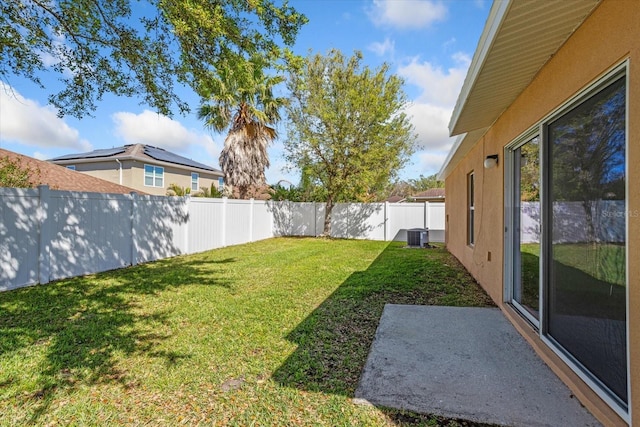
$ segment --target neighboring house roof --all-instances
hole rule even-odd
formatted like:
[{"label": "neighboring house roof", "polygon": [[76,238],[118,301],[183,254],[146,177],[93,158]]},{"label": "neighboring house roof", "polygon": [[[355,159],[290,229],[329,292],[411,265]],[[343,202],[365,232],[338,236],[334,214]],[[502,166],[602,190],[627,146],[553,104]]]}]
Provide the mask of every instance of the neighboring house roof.
[{"label": "neighboring house roof", "polygon": [[99,149],[89,152],[64,155],[48,160],[54,163],[59,164],[90,163],[119,160],[137,160],[145,162],[151,162],[155,164],[168,165],[191,170],[196,169],[218,174],[223,174],[220,170],[204,164],[168,151],[164,149],[144,144],[131,144],[108,149]]},{"label": "neighboring house roof", "polygon": [[450,136],[459,135],[447,157],[438,175],[438,179],[444,179],[487,130],[531,82],[537,73],[599,4],[600,0],[549,2],[537,2],[525,0],[494,1],[455,107],[449,124]]},{"label": "neighboring house roof", "polygon": [[29,170],[29,175],[31,182],[35,185],[48,185],[51,189],[71,191],[128,194],[132,192],[136,192],[142,194],[147,194],[137,190],[101,179],[74,171],[61,166],[6,150],[0,148],[0,158],[7,157],[13,161],[19,161],[21,167]]},{"label": "neighboring house roof", "polygon": [[394,203],[400,203],[405,201],[406,199],[406,198],[402,196],[394,195],[395,196],[391,196],[386,199],[385,202]]},{"label": "neighboring house roof", "polygon": [[444,200],[445,196],[445,188],[432,188],[427,190],[423,191],[411,196],[414,200],[429,199],[440,199]]}]

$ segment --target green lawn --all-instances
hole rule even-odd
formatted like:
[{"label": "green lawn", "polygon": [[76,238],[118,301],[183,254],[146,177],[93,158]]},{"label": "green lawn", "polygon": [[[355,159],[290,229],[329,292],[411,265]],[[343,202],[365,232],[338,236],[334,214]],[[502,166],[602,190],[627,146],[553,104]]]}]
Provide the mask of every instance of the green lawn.
[{"label": "green lawn", "polygon": [[[553,270],[556,276],[554,292],[555,292],[554,310],[558,313],[577,315],[586,315],[611,319],[624,320],[626,311],[625,268],[625,246],[610,244],[581,244],[576,243],[553,245]],[[522,244],[521,249],[523,276],[523,303],[537,309],[539,260],[539,244]]]},{"label": "green lawn", "polygon": [[[609,283],[614,285],[625,286],[626,277],[624,269],[625,261],[625,246],[613,244],[572,243],[554,245],[554,257],[555,261],[576,269],[598,280]],[[539,244],[522,244],[521,248],[522,254],[529,254],[536,257],[535,262],[530,256],[531,262],[526,265],[523,260],[523,269],[536,270],[540,267],[536,263],[539,256]]]},{"label": "green lawn", "polygon": [[473,425],[386,409],[354,405],[351,401],[385,303],[484,306],[492,302],[456,260],[445,249],[404,249],[400,243],[342,240],[279,238],[141,265],[135,267],[18,290],[0,293],[0,425],[116,425],[318,425],[335,426],[368,425]]}]

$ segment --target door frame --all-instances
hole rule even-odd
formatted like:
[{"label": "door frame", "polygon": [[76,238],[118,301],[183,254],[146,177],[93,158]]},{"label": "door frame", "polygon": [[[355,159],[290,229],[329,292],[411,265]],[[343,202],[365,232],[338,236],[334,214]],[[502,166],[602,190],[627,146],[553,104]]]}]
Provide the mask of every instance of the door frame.
[{"label": "door frame", "polygon": [[[503,301],[514,308],[535,330],[541,341],[626,422],[630,423],[633,409],[630,404],[633,400],[631,385],[631,358],[629,312],[629,256],[628,245],[630,240],[629,229],[629,214],[625,216],[626,238],[626,309],[627,393],[628,401],[626,405],[622,403],[609,392],[606,387],[577,360],[571,356],[547,333],[546,308],[548,281],[545,275],[549,274],[548,245],[549,233],[546,227],[549,222],[547,205],[548,181],[544,176],[547,172],[549,157],[546,146],[548,142],[547,124],[590,96],[598,92],[610,81],[624,74],[626,81],[625,175],[628,176],[629,164],[629,101],[630,75],[628,58],[624,58],[584,87],[505,146],[503,151],[504,167],[504,262]],[[539,320],[537,324],[513,303],[513,283],[514,241],[513,237],[514,195],[514,170],[513,151],[527,142],[536,135],[539,135],[540,165],[541,234],[540,239],[540,259]],[[625,190],[626,212],[629,213],[629,183],[627,180]]]},{"label": "door frame", "polygon": [[[519,256],[516,252],[515,242],[516,232],[515,223],[520,220],[516,215],[516,196],[520,187],[515,182],[516,177],[520,175],[519,171],[516,171],[515,150],[523,146],[537,136],[539,140],[540,159],[542,159],[542,126],[539,124],[530,128],[504,147],[503,155],[505,171],[505,205],[504,209],[505,227],[504,246],[505,250],[504,257],[504,302],[514,307],[519,314],[535,329],[539,331],[544,308],[541,282],[539,280],[539,315],[537,320],[524,306],[514,300],[514,286],[516,282],[514,267]],[[543,244],[540,240],[539,275],[542,279],[542,252]],[[542,166],[540,168],[540,183],[542,183]],[[542,232],[539,239],[542,240]],[[542,223],[542,214],[540,218]],[[542,185],[540,191],[542,192]]]}]

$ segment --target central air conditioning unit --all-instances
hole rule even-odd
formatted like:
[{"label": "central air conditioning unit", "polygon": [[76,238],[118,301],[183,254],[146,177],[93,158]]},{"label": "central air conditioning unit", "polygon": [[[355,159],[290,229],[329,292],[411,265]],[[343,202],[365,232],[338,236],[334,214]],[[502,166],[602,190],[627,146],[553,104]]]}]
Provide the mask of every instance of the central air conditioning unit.
[{"label": "central air conditioning unit", "polygon": [[429,246],[429,232],[428,228],[415,228],[407,230],[407,245],[410,247],[418,247],[423,248]]}]

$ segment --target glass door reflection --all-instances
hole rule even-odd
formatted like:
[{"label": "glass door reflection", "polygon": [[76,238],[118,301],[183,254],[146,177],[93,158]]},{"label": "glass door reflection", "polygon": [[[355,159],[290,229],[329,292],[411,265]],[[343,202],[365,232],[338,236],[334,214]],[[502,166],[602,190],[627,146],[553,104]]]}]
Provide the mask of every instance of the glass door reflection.
[{"label": "glass door reflection", "polygon": [[537,327],[539,322],[540,279],[539,281],[540,261],[540,165],[539,137],[535,136],[512,152],[514,168],[514,197],[513,204],[515,211],[513,216],[514,226],[514,250],[512,303],[527,319]]}]

